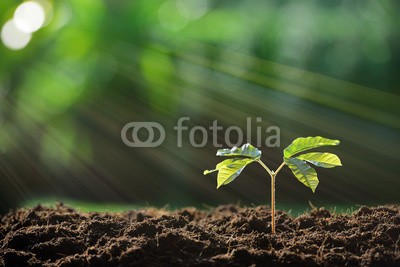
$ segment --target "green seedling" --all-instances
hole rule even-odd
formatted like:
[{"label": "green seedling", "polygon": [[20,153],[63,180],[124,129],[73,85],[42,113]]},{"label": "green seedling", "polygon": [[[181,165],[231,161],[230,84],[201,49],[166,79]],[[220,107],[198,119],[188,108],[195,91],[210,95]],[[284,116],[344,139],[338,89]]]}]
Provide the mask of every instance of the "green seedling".
[{"label": "green seedling", "polygon": [[262,152],[255,147],[248,143],[239,148],[234,146],[232,149],[221,149],[217,151],[217,156],[230,157],[216,165],[215,169],[204,171],[204,175],[218,171],[217,180],[217,190],[220,186],[230,184],[235,178],[239,176],[245,167],[252,162],[258,162],[267,172],[271,178],[271,232],[275,235],[275,180],[276,176],[283,167],[287,165],[298,180],[314,192],[319,182],[315,169],[308,164],[308,162],[318,167],[331,168],[338,166],[342,166],[340,159],[337,155],[330,153],[313,152],[298,155],[300,153],[312,149],[324,146],[331,146],[338,145],[340,141],[317,136],[315,137],[301,137],[294,140],[289,146],[284,149],[283,156],[283,163],[274,171],[271,170],[260,160]]}]

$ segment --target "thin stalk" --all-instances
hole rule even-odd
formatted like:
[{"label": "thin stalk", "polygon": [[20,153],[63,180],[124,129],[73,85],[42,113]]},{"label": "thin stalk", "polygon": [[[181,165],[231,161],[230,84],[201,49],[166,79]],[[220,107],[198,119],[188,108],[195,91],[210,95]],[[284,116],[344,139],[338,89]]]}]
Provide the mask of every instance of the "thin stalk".
[{"label": "thin stalk", "polygon": [[278,172],[282,169],[285,164],[285,162],[282,162],[282,163],[277,169],[274,173],[275,173],[275,177],[276,176]]},{"label": "thin stalk", "polygon": [[260,159],[257,159],[257,162],[259,162],[263,168],[267,171],[270,176],[272,177],[273,173]]},{"label": "thin stalk", "polygon": [[277,171],[271,171],[260,159],[256,160],[261,164],[263,168],[267,171],[271,178],[271,232],[273,236],[275,233],[275,178],[276,176],[283,167],[285,165],[284,161],[276,170]]},{"label": "thin stalk", "polygon": [[273,173],[271,176],[271,217],[272,215],[271,222],[271,231],[272,235],[275,235],[275,177],[277,175]]}]

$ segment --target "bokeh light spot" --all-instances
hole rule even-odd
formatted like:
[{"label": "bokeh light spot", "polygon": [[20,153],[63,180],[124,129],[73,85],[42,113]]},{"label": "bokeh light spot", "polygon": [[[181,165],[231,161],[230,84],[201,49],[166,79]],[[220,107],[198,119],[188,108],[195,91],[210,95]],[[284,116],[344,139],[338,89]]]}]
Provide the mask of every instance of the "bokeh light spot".
[{"label": "bokeh light spot", "polygon": [[192,20],[198,19],[204,15],[205,15],[208,10],[209,4],[207,0],[177,0],[177,7],[180,14],[186,18]]},{"label": "bokeh light spot", "polygon": [[[44,12],[44,21],[41,27],[42,28],[48,25],[52,20],[54,16],[54,11],[52,3],[47,0],[34,0],[34,2],[38,3],[42,8]],[[57,6],[59,5],[57,2]]]},{"label": "bokeh light spot", "polygon": [[19,5],[14,14],[14,21],[16,26],[22,31],[27,33],[31,33],[36,31],[42,27],[45,20],[45,14],[44,10],[42,6],[36,2],[32,1],[28,1],[23,3]]},{"label": "bokeh light spot", "polygon": [[166,2],[159,8],[158,15],[161,26],[171,31],[176,32],[180,31],[181,30],[186,26],[188,22],[187,18],[182,16],[178,9],[176,1],[172,0]]},{"label": "bokeh light spot", "polygon": [[14,50],[18,50],[22,49],[28,44],[31,39],[31,35],[32,34],[21,31],[15,24],[13,20],[9,20],[9,21],[5,23],[1,31],[1,39],[4,45],[10,49]]}]

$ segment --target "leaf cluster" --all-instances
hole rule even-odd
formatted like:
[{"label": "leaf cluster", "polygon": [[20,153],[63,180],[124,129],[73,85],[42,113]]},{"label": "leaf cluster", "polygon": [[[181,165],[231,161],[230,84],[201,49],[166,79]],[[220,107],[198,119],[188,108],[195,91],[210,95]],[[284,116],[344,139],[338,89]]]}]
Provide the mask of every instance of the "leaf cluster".
[{"label": "leaf cluster", "polygon": [[[331,168],[338,166],[342,166],[341,162],[338,156],[332,153],[320,152],[312,152],[299,154],[308,150],[325,146],[334,146],[339,145],[340,141],[325,138],[323,137],[318,136],[314,137],[301,137],[294,140],[288,147],[284,149],[283,156],[283,163],[288,166],[296,178],[302,183],[314,192],[319,182],[316,171],[310,164],[318,167]],[[256,161],[262,164],[261,160],[260,160],[262,152],[255,147],[248,143],[240,147],[234,147],[231,149],[221,149],[217,151],[217,156],[229,157],[229,158],[221,162],[212,170],[208,170],[204,171],[204,175],[218,171],[217,180],[217,187],[231,183],[235,178],[239,176],[245,167],[249,164]]]}]

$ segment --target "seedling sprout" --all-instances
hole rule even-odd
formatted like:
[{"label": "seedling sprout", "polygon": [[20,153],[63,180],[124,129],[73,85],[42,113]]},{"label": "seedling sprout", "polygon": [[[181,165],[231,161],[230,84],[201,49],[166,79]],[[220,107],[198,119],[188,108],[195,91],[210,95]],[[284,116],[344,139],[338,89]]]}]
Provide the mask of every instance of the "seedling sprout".
[{"label": "seedling sprout", "polygon": [[301,137],[294,140],[289,146],[284,149],[283,156],[283,161],[279,167],[274,171],[269,168],[261,159],[261,151],[255,147],[248,143],[240,147],[234,147],[231,149],[221,149],[217,151],[217,156],[230,157],[216,165],[215,169],[211,170],[205,170],[204,175],[214,172],[218,172],[217,179],[217,189],[223,185],[227,185],[240,175],[244,168],[249,164],[253,162],[258,162],[264,168],[271,178],[271,233],[275,235],[275,178],[282,168],[287,165],[298,180],[313,191],[314,193],[319,182],[315,169],[308,164],[310,163],[318,167],[331,168],[338,166],[342,166],[341,162],[338,156],[332,153],[320,152],[313,152],[297,155],[308,150],[324,146],[332,146],[339,145],[340,141],[317,136],[315,137]]}]

